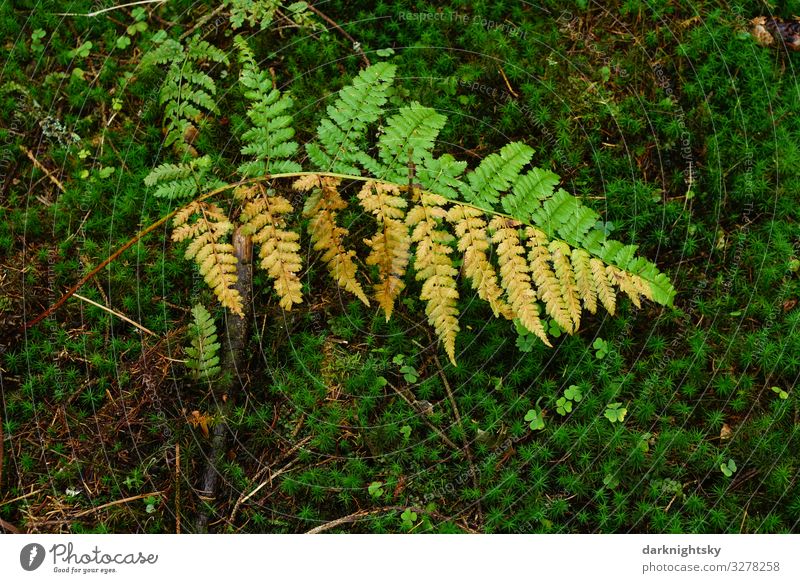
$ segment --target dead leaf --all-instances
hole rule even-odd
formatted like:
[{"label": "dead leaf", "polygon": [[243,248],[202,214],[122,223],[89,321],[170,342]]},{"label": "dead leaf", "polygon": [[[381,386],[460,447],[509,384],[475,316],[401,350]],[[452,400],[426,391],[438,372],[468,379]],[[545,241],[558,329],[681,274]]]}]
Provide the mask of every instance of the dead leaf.
[{"label": "dead leaf", "polygon": [[720,440],[726,440],[731,438],[733,433],[731,428],[728,424],[724,423],[723,424],[720,433]]}]

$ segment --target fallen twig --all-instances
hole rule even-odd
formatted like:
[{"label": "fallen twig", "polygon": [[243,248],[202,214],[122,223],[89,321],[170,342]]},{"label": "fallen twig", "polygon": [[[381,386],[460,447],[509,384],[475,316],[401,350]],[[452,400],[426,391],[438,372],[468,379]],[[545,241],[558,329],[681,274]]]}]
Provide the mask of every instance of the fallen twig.
[{"label": "fallen twig", "polygon": [[157,496],[162,494],[161,490],[129,497],[111,502],[74,514],[71,518],[78,518],[107,508],[126,503],[153,496]]},{"label": "fallen twig", "polygon": [[132,325],[138,329],[152,336],[157,337],[157,335],[148,329],[120,313],[113,310],[79,294],[75,293],[74,296],[86,302],[107,312],[108,313],[118,317],[124,321]]},{"label": "fallen twig", "polygon": [[[244,502],[255,494],[260,487],[246,495],[242,492],[236,502],[229,518],[229,522],[233,523],[240,507]],[[273,463],[273,465],[279,463],[287,458],[311,440],[311,436],[307,436],[291,448],[276,459]],[[252,477],[252,483],[260,480],[264,474],[271,470],[272,465],[265,465]],[[282,474],[285,469],[288,469],[288,465],[278,471]],[[277,473],[270,476],[270,480],[277,476]]]},{"label": "fallen twig", "polygon": [[73,17],[77,16],[84,17],[94,17],[105,13],[124,8],[134,6],[148,4],[158,4],[166,2],[168,0],[140,0],[116,6],[109,7],[88,13],[55,13],[56,16],[66,16]]},{"label": "fallen twig", "polygon": [[62,193],[66,192],[63,184],[39,161],[29,149],[22,145],[18,146],[22,152],[29,158],[36,168],[43,172],[47,176],[51,182],[57,186]]},{"label": "fallen twig", "polygon": [[[306,532],[305,534],[318,534],[336,527],[340,525],[356,521],[360,518],[372,515],[393,511],[401,511],[410,510],[419,514],[426,514],[442,521],[450,521],[451,519],[440,514],[418,507],[390,506],[380,508],[371,510],[364,510],[339,518],[316,527]],[[460,526],[467,532],[471,534],[477,534],[477,532],[465,525]]]}]

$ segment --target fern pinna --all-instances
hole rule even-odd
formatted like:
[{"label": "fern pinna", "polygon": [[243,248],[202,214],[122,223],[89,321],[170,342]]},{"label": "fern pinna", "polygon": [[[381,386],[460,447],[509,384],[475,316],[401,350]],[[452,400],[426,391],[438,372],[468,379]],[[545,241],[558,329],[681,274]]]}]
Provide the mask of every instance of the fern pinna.
[{"label": "fern pinna", "polygon": [[[237,39],[248,117],[254,125],[243,134],[242,154],[250,158],[238,166],[242,180],[233,185],[235,204],[226,217],[218,206],[196,200],[174,216],[175,240],[192,238],[186,257],[194,258],[222,304],[238,314],[243,308],[233,289],[233,257],[224,240],[236,224],[242,225],[260,251],[260,265],[272,280],[280,305],[287,310],[302,302],[299,219],[304,218],[310,240],[336,284],[369,306],[372,298],[388,320],[410,270],[419,282],[429,324],[434,328],[450,360],[455,364],[460,275],[466,277],[479,297],[488,303],[496,316],[513,320],[551,346],[543,319],[549,317],[570,334],[579,330],[583,309],[594,314],[600,305],[613,314],[619,294],[625,294],[639,307],[641,297],[670,306],[676,290],[652,262],[636,255],[637,247],[609,239],[599,215],[557,185],[560,177],[550,171],[529,166],[535,150],[521,142],[510,143],[472,169],[449,154],[435,155],[436,138],[447,120],[444,115],[413,101],[386,118],[387,96],[395,76],[395,65],[381,62],[361,71],[353,83],[341,89],[318,126],[315,140],[305,145],[310,165],[304,172],[294,158],[299,147],[292,140],[291,103],[259,69],[246,44]],[[357,203],[373,235],[356,242],[339,220],[340,212]],[[183,176],[162,170],[163,180],[151,180],[165,191]],[[294,208],[289,189],[307,194],[303,208]],[[356,249],[361,242],[369,251],[363,263],[358,260]],[[375,123],[383,123],[376,140]],[[355,197],[347,194],[356,183]]]}]

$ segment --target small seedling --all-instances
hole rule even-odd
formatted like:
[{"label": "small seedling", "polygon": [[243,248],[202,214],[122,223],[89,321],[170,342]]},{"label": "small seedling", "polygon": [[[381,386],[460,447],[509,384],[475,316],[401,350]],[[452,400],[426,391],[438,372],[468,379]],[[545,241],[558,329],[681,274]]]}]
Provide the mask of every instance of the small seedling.
[{"label": "small seedling", "polygon": [[607,488],[611,489],[615,489],[619,485],[619,481],[615,474],[607,474],[604,478],[603,483]]},{"label": "small seedling", "polygon": [[517,333],[516,344],[517,348],[522,352],[531,352],[534,346],[537,341],[536,336],[529,331],[516,319],[514,322]]},{"label": "small seedling", "polygon": [[375,482],[370,483],[368,487],[368,491],[369,495],[375,498],[381,497],[384,493],[383,486],[383,482],[377,481],[373,481]]},{"label": "small seedling", "polygon": [[564,390],[564,396],[558,399],[556,403],[558,413],[563,416],[571,412],[573,408],[573,402],[577,403],[582,400],[583,396],[580,388],[576,385],[572,385]]},{"label": "small seedling", "polygon": [[556,321],[551,318],[548,322],[548,334],[554,338],[559,338],[563,333],[563,331]]},{"label": "small seedling", "polygon": [[557,409],[556,409],[559,414],[563,416],[571,412],[573,403],[569,400],[564,397],[560,397],[556,402]]},{"label": "small seedling", "polygon": [[597,338],[593,343],[593,347],[595,350],[595,355],[597,359],[603,359],[607,355],[609,351],[609,347],[608,342],[601,338]]},{"label": "small seedling", "polygon": [[400,371],[407,383],[416,383],[419,378],[419,374],[414,367],[407,363],[406,357],[402,354],[399,354],[394,357],[392,362],[400,367]]},{"label": "small seedling", "polygon": [[409,507],[401,514],[402,526],[406,529],[411,529],[417,519],[417,513],[412,511]]},{"label": "small seedling", "polygon": [[147,496],[144,500],[146,507],[145,509],[148,514],[154,513],[159,500],[156,496]]},{"label": "small seedling", "polygon": [[44,47],[40,41],[46,36],[46,32],[42,29],[35,29],[31,34],[31,48],[36,52],[42,52],[44,49]]},{"label": "small seedling", "polygon": [[565,398],[572,401],[576,402],[580,402],[583,397],[582,391],[580,389],[577,385],[572,385],[566,389],[565,388],[564,394]]},{"label": "small seedling", "polygon": [[69,58],[76,58],[74,57],[86,58],[88,57],[93,47],[93,42],[87,41],[68,53]]},{"label": "small seedling", "polygon": [[415,368],[409,365],[405,365],[400,368],[401,375],[402,373],[404,378],[408,383],[416,383],[419,378],[418,373]]},{"label": "small seedling", "polygon": [[729,459],[727,463],[722,463],[720,466],[721,471],[726,477],[730,477],[737,471],[737,467],[735,462],[733,459]]},{"label": "small seedling", "polygon": [[525,421],[529,422],[531,430],[536,431],[544,429],[545,426],[543,418],[543,413],[539,405],[540,400],[541,402],[541,396],[537,401],[534,409],[529,410],[526,414],[524,418]]},{"label": "small seedling", "polygon": [[619,402],[608,404],[604,416],[612,423],[623,422],[624,419],[627,413],[627,409]]},{"label": "small seedling", "polygon": [[785,400],[789,399],[788,398],[788,392],[776,386],[772,386],[771,390],[778,395],[780,399]]},{"label": "small seedling", "polygon": [[412,431],[410,426],[409,425],[405,425],[400,428],[399,432],[403,435],[404,440],[408,440],[410,438],[411,432]]}]

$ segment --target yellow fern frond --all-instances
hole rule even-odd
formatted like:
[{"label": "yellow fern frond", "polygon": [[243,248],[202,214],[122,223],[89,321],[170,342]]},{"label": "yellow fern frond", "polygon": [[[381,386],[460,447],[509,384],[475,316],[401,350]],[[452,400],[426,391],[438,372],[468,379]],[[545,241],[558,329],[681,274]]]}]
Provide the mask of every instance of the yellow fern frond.
[{"label": "yellow fern frond", "polygon": [[569,245],[562,241],[554,241],[549,244],[549,249],[555,273],[561,287],[563,305],[572,323],[572,332],[577,331],[579,327],[581,315],[580,299],[574,273],[570,259],[571,251]]},{"label": "yellow fern frond", "polygon": [[317,187],[322,187],[322,176],[314,174],[308,174],[300,177],[293,182],[293,187],[295,191],[305,192]]},{"label": "yellow fern frond", "polygon": [[[209,287],[213,290],[222,305],[239,315],[243,316],[242,298],[235,286],[237,280],[235,251],[232,244],[221,241],[233,230],[233,226],[224,213],[216,204],[205,202],[192,202],[177,213],[173,219],[174,230],[171,238],[176,242],[191,240],[185,252],[185,258],[194,260]],[[190,224],[189,219],[196,214],[198,219]]]},{"label": "yellow fern frond", "polygon": [[630,274],[633,284],[636,288],[639,294],[640,294],[649,300],[654,301],[654,297],[652,288],[649,283],[639,276],[634,274]]},{"label": "yellow fern frond", "polygon": [[493,234],[493,242],[497,245],[496,249],[500,268],[501,282],[508,295],[508,300],[514,315],[526,329],[537,336],[548,346],[552,346],[548,339],[543,325],[539,316],[539,308],[536,302],[537,296],[532,285],[528,264],[525,259],[525,249],[521,244],[518,229],[520,225],[516,222],[497,215],[490,223],[489,227]]},{"label": "yellow fern frond", "polygon": [[577,290],[585,308],[592,314],[596,313],[597,307],[597,293],[592,276],[589,253],[581,249],[576,248],[571,251],[571,260],[574,273]]},{"label": "yellow fern frond", "polygon": [[380,230],[371,238],[363,240],[371,249],[365,264],[378,266],[380,280],[374,286],[375,297],[384,311],[387,323],[391,316],[396,298],[405,286],[403,279],[410,256],[409,252],[410,242],[407,227],[404,220],[407,201],[399,195],[399,188],[392,184],[366,182],[358,195],[362,208],[375,216]]},{"label": "yellow fern frond", "polygon": [[548,246],[549,242],[545,234],[541,231],[533,227],[528,227],[525,232],[527,237],[527,243],[529,251],[528,256],[532,277],[537,287],[536,291],[540,299],[544,302],[546,311],[562,329],[570,333],[574,331],[573,322],[568,308],[565,304],[561,283],[551,267],[552,256]]},{"label": "yellow fern frond", "polygon": [[307,190],[317,185],[320,185],[307,200],[304,207],[303,216],[309,219],[310,236],[316,250],[322,251],[322,259],[327,265],[330,273],[340,286],[357,296],[368,307],[369,302],[356,276],[357,268],[353,260],[355,252],[344,248],[344,239],[348,234],[348,230],[336,224],[337,211],[347,208],[347,204],[340,196],[338,190],[340,179],[329,177],[320,177],[313,175],[303,177],[294,182],[294,188],[298,190]]},{"label": "yellow fern frond", "polygon": [[633,280],[631,274],[612,265],[608,265],[606,270],[609,276],[609,280],[623,292],[628,295],[637,308],[641,307],[641,303],[639,297],[639,289]]},{"label": "yellow fern frond", "polygon": [[514,319],[514,314],[511,308],[502,299],[503,291],[499,284],[496,272],[490,261],[487,253],[490,246],[490,241],[487,231],[487,224],[484,218],[484,212],[473,207],[456,204],[448,212],[447,220],[455,225],[455,231],[458,238],[458,250],[463,253],[463,265],[466,276],[471,279],[473,288],[477,291],[480,298],[488,302],[495,316],[502,315],[508,319]]},{"label": "yellow fern frond", "polygon": [[441,340],[451,362],[455,365],[455,339],[459,330],[457,305],[458,297],[456,279],[458,272],[453,266],[450,256],[453,250],[449,244],[455,239],[448,232],[438,228],[440,222],[447,214],[443,207],[447,202],[445,198],[437,195],[421,193],[420,202],[411,209],[406,218],[406,223],[412,230],[411,240],[416,246],[414,266],[417,280],[423,281],[420,298],[427,302],[426,309],[428,320]]},{"label": "yellow fern frond", "polygon": [[608,275],[605,264],[601,260],[593,257],[590,261],[590,266],[592,277],[598,297],[603,305],[610,314],[614,316],[616,305],[616,296]]},{"label": "yellow fern frond", "polygon": [[254,187],[237,189],[235,195],[246,202],[240,217],[245,234],[252,235],[253,242],[259,245],[260,265],[273,280],[275,290],[280,300],[280,306],[288,312],[294,304],[302,303],[302,285],[298,274],[302,268],[302,261],[300,255],[299,234],[286,228],[286,216],[294,212],[291,203],[284,197],[266,192],[261,184]]}]

